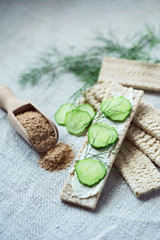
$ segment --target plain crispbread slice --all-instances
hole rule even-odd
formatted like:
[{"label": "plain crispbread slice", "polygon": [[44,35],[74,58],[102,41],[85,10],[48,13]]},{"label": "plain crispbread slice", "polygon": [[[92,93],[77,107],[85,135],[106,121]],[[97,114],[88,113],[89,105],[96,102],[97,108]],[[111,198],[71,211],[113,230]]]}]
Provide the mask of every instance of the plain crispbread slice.
[{"label": "plain crispbread slice", "polygon": [[[111,152],[109,159],[110,164],[108,170],[108,171],[104,179],[104,183],[98,194],[94,196],[85,199],[81,199],[75,196],[71,185],[71,182],[74,175],[74,167],[73,170],[69,175],[60,195],[61,200],[85,207],[88,208],[93,209],[95,208],[100,195],[103,187],[107,179],[110,172],[110,170],[114,161],[116,157],[116,154],[112,153]],[[129,127],[130,123],[132,120],[134,116],[140,101],[143,95],[143,91],[133,90],[134,104],[134,105],[131,112],[129,116],[126,120],[126,124],[124,129],[122,133],[119,135],[119,139],[116,145],[117,152],[120,147],[123,141]],[[116,91],[121,92],[122,95],[125,95],[125,93],[128,93],[129,89],[118,85],[116,87]],[[107,83],[107,93],[105,90],[105,95],[104,99],[106,99],[111,96],[111,90],[113,86]],[[87,137],[83,145],[77,158],[76,159],[77,161],[80,157],[81,153],[85,148],[88,143]],[[104,85],[99,84],[95,86],[95,92],[97,87],[100,89],[98,90],[102,89],[102,85],[106,87],[105,83]],[[88,90],[87,95],[89,95],[90,91],[91,90]],[[91,89],[94,90],[94,87]]]},{"label": "plain crispbread slice", "polygon": [[144,130],[146,132],[160,140],[160,110],[143,101],[142,100],[139,106],[135,116],[133,119],[133,123],[137,126]]},{"label": "plain crispbread slice", "polygon": [[148,134],[144,131],[136,126],[132,123],[131,124],[128,130],[126,137],[138,148],[154,162],[160,167],[160,141],[158,140],[154,137]]},{"label": "plain crispbread slice", "polygon": [[98,82],[102,83],[103,82],[114,81],[119,83],[125,86],[133,87],[139,89],[147,90],[160,91],[160,64],[150,63],[144,63],[133,60],[132,60],[113,58],[104,57],[101,68],[98,80]]},{"label": "plain crispbread slice", "polygon": [[160,173],[156,167],[152,163],[148,157],[144,154],[129,141],[125,140],[123,143],[118,155],[116,158],[114,165],[120,170],[122,175],[136,196],[139,197],[144,194],[150,192],[154,190],[160,189]]}]

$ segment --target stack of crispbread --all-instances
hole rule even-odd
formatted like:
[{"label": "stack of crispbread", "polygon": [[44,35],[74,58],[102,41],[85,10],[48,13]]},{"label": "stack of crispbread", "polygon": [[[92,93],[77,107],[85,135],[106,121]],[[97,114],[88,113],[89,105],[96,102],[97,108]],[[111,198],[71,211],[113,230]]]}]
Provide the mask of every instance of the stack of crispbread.
[{"label": "stack of crispbread", "polygon": [[[151,161],[151,160],[159,166],[160,166],[160,140],[157,139],[160,138],[160,111],[154,107],[143,101],[141,101],[139,105],[138,109],[127,132],[126,138],[122,145],[120,153],[116,156],[115,164],[120,171],[127,182],[137,197],[143,194],[151,191],[160,188],[160,173],[155,166]],[[80,99],[80,104],[87,102],[93,106],[97,111],[100,107],[100,103],[104,100],[105,92],[108,88],[108,83],[101,83],[96,85],[85,92],[85,98]]]},{"label": "stack of crispbread", "polygon": [[[136,101],[136,105],[133,109],[127,121],[127,125],[116,147],[121,149],[118,154],[111,157],[112,166],[113,162],[120,171],[122,175],[134,193],[138,197],[141,195],[160,188],[160,172],[152,162],[153,162],[160,166],[160,111],[154,107],[143,101],[140,102],[142,92],[134,89],[134,96]],[[80,101],[79,104],[88,103],[92,105],[96,110],[100,110],[100,103],[107,98],[106,94],[110,92],[110,86],[117,85],[116,73],[121,73],[120,81],[123,77],[123,71],[124,75],[128,74],[128,78],[133,75],[135,70],[135,77],[140,76],[141,80],[132,81],[134,78],[133,76],[131,80],[134,86],[143,89],[147,89],[147,82],[151,90],[160,90],[160,80],[159,83],[155,77],[152,88],[150,85],[152,84],[147,77],[145,82],[145,74],[138,74],[141,65],[144,72],[148,65],[138,63],[134,61],[111,59],[105,58],[103,62],[101,71],[99,77],[99,84],[97,84],[91,88],[85,91],[84,96]],[[89,208],[95,208],[97,202],[100,194],[94,196],[87,199],[80,199],[74,196],[71,185],[71,180],[73,176],[73,172],[71,172],[61,193],[61,200],[69,202]],[[148,73],[151,77],[156,76],[156,73],[152,73],[152,68],[160,71],[160,67],[158,68],[156,64],[151,64]],[[79,157],[84,148],[88,143],[86,139],[79,154]],[[126,84],[127,81],[127,77],[124,76],[126,86],[131,86],[132,84]],[[126,92],[127,88],[118,86],[121,90],[122,87]],[[133,73],[129,74],[132,70],[132,66],[136,66],[133,69]],[[120,61],[119,67],[117,67],[117,62]],[[108,173],[104,181],[106,181],[109,173]],[[109,67],[105,62],[109,62]],[[129,71],[125,66],[127,64]],[[138,110],[136,110],[138,106]],[[123,144],[121,144],[123,140]]]}]

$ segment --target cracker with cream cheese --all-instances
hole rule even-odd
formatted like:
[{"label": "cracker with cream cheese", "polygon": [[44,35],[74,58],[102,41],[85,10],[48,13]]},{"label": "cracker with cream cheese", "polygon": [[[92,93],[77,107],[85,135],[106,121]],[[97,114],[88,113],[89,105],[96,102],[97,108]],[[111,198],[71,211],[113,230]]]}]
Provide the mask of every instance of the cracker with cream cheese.
[{"label": "cracker with cream cheese", "polygon": [[[98,182],[99,186],[98,190],[93,196],[93,193],[86,197],[81,197],[77,196],[77,191],[76,194],[73,188],[73,180],[75,176],[75,170],[74,166],[68,177],[60,195],[61,200],[67,202],[82,206],[88,208],[93,209],[95,208],[99,198],[102,190],[109,175],[112,166],[116,157],[116,155],[121,146],[130,124],[135,114],[141,99],[143,95],[143,91],[135,90],[131,88],[129,88],[123,87],[118,84],[114,85],[110,84],[106,83],[108,84],[99,84],[95,85],[92,89],[92,91],[90,89],[88,90],[86,95],[92,97],[92,92],[93,91],[97,92],[97,88],[99,88],[100,89],[102,93],[97,96],[100,100],[101,99],[100,95],[104,93],[105,95],[103,99],[104,100],[110,97],[114,97],[118,95],[116,94],[129,98],[130,94],[131,94],[133,99],[132,108],[130,115],[126,118],[125,123],[123,129],[119,133],[119,138],[115,146],[116,152],[116,154],[111,152],[110,153],[108,157],[108,166],[107,173],[104,179],[99,183]],[[87,136],[78,155],[75,160],[83,159],[81,158],[82,156],[84,151],[88,145],[88,139]],[[106,86],[107,87],[107,91],[103,90],[103,86],[105,90]],[[94,98],[95,102],[90,105],[94,105],[96,101],[97,102]]]}]

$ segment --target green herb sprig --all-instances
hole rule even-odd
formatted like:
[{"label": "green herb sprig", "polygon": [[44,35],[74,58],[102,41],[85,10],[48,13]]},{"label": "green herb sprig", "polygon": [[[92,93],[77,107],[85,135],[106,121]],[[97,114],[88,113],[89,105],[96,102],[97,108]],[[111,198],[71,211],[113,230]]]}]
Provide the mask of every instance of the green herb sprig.
[{"label": "green herb sprig", "polygon": [[110,31],[107,37],[98,36],[97,41],[97,45],[88,48],[82,53],[78,54],[74,54],[73,48],[71,48],[72,55],[63,56],[63,54],[56,49],[50,49],[47,54],[45,52],[39,60],[37,67],[31,68],[24,74],[20,78],[19,80],[21,84],[25,85],[28,83],[35,85],[46,77],[45,80],[51,83],[58,77],[65,73],[71,73],[78,77],[81,82],[83,82],[83,86],[75,92],[71,98],[74,103],[79,97],[85,89],[95,84],[97,81],[101,65],[101,62],[104,56],[123,58],[137,60],[144,62],[150,62],[159,63],[160,59],[154,58],[152,53],[153,49],[159,45],[160,45],[160,31],[150,27],[146,27],[145,31],[142,33],[137,33],[130,37],[125,38],[123,43],[119,42],[117,37]]}]

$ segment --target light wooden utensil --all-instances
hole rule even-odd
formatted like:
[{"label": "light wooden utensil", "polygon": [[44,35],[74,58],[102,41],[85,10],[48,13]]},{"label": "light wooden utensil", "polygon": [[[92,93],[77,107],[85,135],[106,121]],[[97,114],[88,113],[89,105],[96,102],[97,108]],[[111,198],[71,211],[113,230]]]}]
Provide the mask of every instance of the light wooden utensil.
[{"label": "light wooden utensil", "polygon": [[26,131],[19,121],[17,120],[16,115],[28,111],[37,111],[41,114],[47,119],[49,123],[52,127],[54,131],[55,135],[55,140],[56,138],[55,144],[55,146],[57,142],[59,137],[58,131],[56,125],[44,114],[32,103],[28,101],[23,101],[18,99],[12,91],[6,86],[0,86],[0,107],[4,109],[4,110],[8,112],[8,120],[14,129],[31,145],[36,151],[41,152],[35,148],[31,143],[29,140],[29,137]]}]

